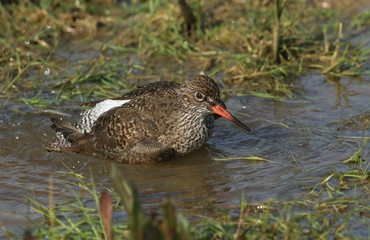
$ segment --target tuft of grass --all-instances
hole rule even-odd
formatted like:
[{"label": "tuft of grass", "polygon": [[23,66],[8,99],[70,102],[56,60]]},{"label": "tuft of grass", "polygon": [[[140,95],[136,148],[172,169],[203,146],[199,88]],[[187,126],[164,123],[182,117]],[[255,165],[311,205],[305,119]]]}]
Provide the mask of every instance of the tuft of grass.
[{"label": "tuft of grass", "polygon": [[[45,107],[70,101],[83,101],[93,98],[115,97],[139,84],[163,78],[170,79],[199,72],[223,78],[224,91],[234,91],[239,88],[238,94],[250,94],[282,101],[293,96],[293,86],[298,76],[312,69],[336,78],[369,74],[364,67],[367,63],[369,51],[365,47],[367,43],[354,47],[345,34],[348,29],[363,31],[369,24],[367,12],[359,13],[351,20],[341,18],[344,9],[333,8],[323,10],[304,0],[285,2],[283,7],[277,2],[246,0],[243,5],[232,1],[208,1],[188,0],[189,6],[194,6],[195,34],[188,35],[183,26],[185,22],[180,6],[174,1],[133,1],[129,2],[93,1],[0,1],[0,89],[3,108],[11,101],[20,101],[32,107]],[[137,189],[126,182],[118,172],[112,172],[117,190],[105,189],[110,194],[98,192],[92,178],[87,178],[71,171],[56,173],[73,176],[74,181],[60,180],[69,187],[75,199],[54,204],[53,189],[53,175],[50,176],[49,193],[49,203],[43,203],[37,199],[37,195],[27,198],[34,215],[29,220],[31,231],[27,231],[27,237],[58,239],[114,239],[143,238],[151,233],[159,239],[256,239],[285,238],[289,239],[366,238],[352,233],[352,228],[369,228],[369,213],[369,164],[364,160],[367,156],[364,150],[369,138],[363,136],[361,145],[352,156],[344,161],[349,169],[322,176],[315,185],[306,187],[309,191],[299,200],[282,202],[273,200],[263,203],[251,203],[243,200],[234,212],[232,207],[225,209],[214,205],[220,212],[221,218],[203,217],[201,224],[191,223],[181,214],[176,212],[173,201],[166,199],[161,217],[148,215],[140,204]],[[130,219],[112,219],[115,213],[126,211]],[[6,238],[22,238],[19,234],[6,232]],[[94,202],[94,206],[88,205],[80,193]],[[273,122],[285,128],[290,126]],[[253,160],[264,161],[252,155]],[[277,55],[281,63],[276,64]]]},{"label": "tuft of grass", "polygon": [[[334,199],[336,195],[345,196],[347,191],[353,188],[357,189],[360,186],[365,186],[369,183],[369,179],[370,173],[369,171],[370,163],[364,164],[367,153],[364,153],[364,148],[368,142],[369,138],[362,136],[361,144],[358,150],[356,150],[353,156],[347,159],[342,161],[348,165],[349,169],[348,171],[341,172],[333,172],[328,176],[323,177],[323,180],[315,185],[309,193],[318,198],[322,193],[326,193],[329,199]],[[369,190],[366,186],[362,189],[366,194]]]},{"label": "tuft of grass", "polygon": [[370,138],[364,136],[365,131],[363,131],[363,134],[360,148],[356,151],[355,151],[354,155],[349,158],[345,160],[343,160],[343,162],[348,164],[352,164],[351,170],[348,171],[340,174],[340,179],[342,180],[345,178],[357,178],[358,180],[365,181],[369,179],[370,177],[369,169],[370,165],[370,162],[365,166],[364,167],[365,159],[367,156],[367,152],[364,153],[364,149],[368,142]]},{"label": "tuft of grass", "polygon": [[[270,201],[261,205],[242,202],[241,205],[239,216],[230,216],[229,214],[225,220],[204,220],[197,228],[197,233],[198,239],[300,239],[321,239],[336,238],[340,239],[353,238],[357,237],[346,229],[351,223],[351,218],[358,215],[359,212],[363,213],[367,211],[366,202],[357,203],[349,209],[348,208],[352,201],[343,201],[322,202],[315,204],[305,201],[298,201],[280,202]],[[364,222],[363,227],[368,227],[368,223]]]},{"label": "tuft of grass", "polygon": [[130,219],[129,223],[130,239],[139,239],[137,240],[150,239],[192,239],[190,225],[183,215],[176,213],[175,207],[171,200],[167,199],[164,204],[163,211],[163,217],[160,219],[156,218],[145,213],[140,204],[137,190],[135,186],[130,186],[123,178],[122,174],[113,166],[111,174],[113,180],[115,184],[115,188]]},{"label": "tuft of grass", "polygon": [[[34,194],[33,198],[26,197],[32,209],[37,215],[37,220],[29,219],[29,228],[32,229],[32,236],[38,239],[42,239],[46,238],[53,239],[108,239],[109,235],[106,230],[106,216],[102,213],[107,211],[106,209],[107,201],[102,193],[102,200],[99,200],[99,192],[97,192],[93,179],[87,179],[79,174],[73,172],[67,167],[70,172],[59,172],[59,174],[73,176],[78,182],[67,182],[63,180],[58,180],[89,194],[88,198],[94,200],[96,207],[87,207],[85,201],[81,200],[80,194],[71,189],[69,190],[74,194],[75,200],[69,200],[59,203],[53,203],[53,176],[50,174],[49,200],[49,204],[45,205],[37,200],[37,195]],[[112,228],[117,237],[126,235],[127,225],[121,224],[112,226]],[[17,234],[12,233],[12,237],[21,238]],[[118,205],[116,204],[113,206],[117,209]],[[98,210],[103,206],[105,208]]]},{"label": "tuft of grass", "polygon": [[[191,21],[187,21],[179,2],[164,1],[134,1],[129,4],[123,2],[67,1],[39,2],[24,0],[18,2],[0,3],[0,76],[2,80],[1,91],[8,100],[20,100],[32,106],[41,107],[52,104],[59,104],[71,100],[84,101],[93,97],[100,98],[116,96],[122,94],[119,90],[132,88],[133,80],[141,79],[140,83],[164,78],[171,79],[176,75],[181,77],[201,72],[222,77],[225,88],[240,88],[257,95],[267,95],[277,98],[288,98],[293,95],[292,90],[297,75],[304,74],[309,68],[315,68],[326,74],[338,77],[368,74],[363,67],[367,60],[368,51],[364,50],[364,46],[352,47],[343,30],[351,27],[347,20],[339,19],[344,10],[336,8],[323,10],[304,0],[294,2],[276,1],[272,3],[248,0],[242,5],[236,3],[209,1],[188,0]],[[358,14],[359,23],[352,27],[367,26],[366,14]],[[194,34],[190,34],[183,27],[189,23]],[[76,57],[68,55],[69,49],[77,50]],[[275,64],[277,58],[281,59],[279,65]]]},{"label": "tuft of grass", "polygon": [[[138,192],[135,186],[125,181],[122,175],[115,167],[111,168],[111,176],[115,186],[115,191],[107,189],[100,194],[97,190],[92,177],[88,179],[67,167],[68,172],[57,172],[59,174],[72,176],[76,181],[58,180],[88,195],[87,198],[94,200],[95,207],[86,207],[86,201],[81,199],[81,193],[77,193],[71,187],[75,199],[59,203],[53,203],[53,174],[50,175],[49,194],[49,203],[46,205],[37,200],[37,195],[27,198],[33,212],[38,215],[36,220],[28,219],[31,231],[27,230],[25,236],[36,238],[65,239],[145,239],[149,238],[158,239],[269,239],[273,238],[300,239],[351,239],[366,238],[366,234],[362,231],[354,233],[351,228],[369,228],[370,199],[365,197],[370,193],[368,188],[369,164],[363,165],[365,156],[362,152],[369,139],[363,137],[359,150],[355,152],[356,157],[351,157],[347,164],[356,160],[355,164],[349,165],[350,170],[346,172],[332,172],[313,187],[303,188],[310,189],[310,194],[302,196],[301,200],[279,201],[270,200],[262,203],[251,203],[242,198],[239,207],[229,206],[227,208],[210,203],[219,213],[219,217],[197,216],[202,219],[200,223],[190,223],[181,213],[177,213],[173,201],[167,197],[164,203],[161,216],[145,211],[140,203]],[[113,218],[114,213],[125,211],[129,217],[129,221]],[[19,239],[23,237],[6,231],[6,236]],[[361,190],[363,194],[355,194]]]}]

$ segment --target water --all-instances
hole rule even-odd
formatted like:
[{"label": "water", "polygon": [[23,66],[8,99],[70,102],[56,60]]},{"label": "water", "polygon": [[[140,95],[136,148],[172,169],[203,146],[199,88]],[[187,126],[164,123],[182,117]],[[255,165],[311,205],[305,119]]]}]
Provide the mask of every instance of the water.
[{"label": "water", "polygon": [[[40,217],[31,213],[25,196],[32,197],[34,193],[40,202],[48,204],[49,173],[53,173],[53,178],[76,182],[74,178],[57,172],[66,170],[66,164],[74,171],[88,178],[92,172],[98,191],[113,186],[108,174],[111,167],[119,168],[126,179],[135,183],[139,190],[141,199],[146,209],[156,209],[161,205],[163,198],[169,195],[175,199],[177,206],[189,216],[194,216],[201,211],[205,211],[206,201],[213,201],[219,204],[238,204],[243,194],[251,202],[259,202],[270,199],[279,200],[287,200],[302,199],[302,194],[308,193],[303,187],[312,187],[321,181],[313,178],[327,176],[331,171],[342,172],[347,171],[348,167],[340,161],[347,159],[358,149],[360,140],[354,140],[344,136],[362,136],[363,132],[360,128],[343,127],[344,121],[362,114],[369,114],[370,94],[370,76],[342,78],[338,80],[333,80],[315,72],[309,72],[297,81],[294,98],[281,101],[236,93],[226,98],[226,104],[231,112],[252,129],[252,133],[248,133],[226,119],[217,120],[214,135],[201,149],[184,157],[175,159],[169,162],[146,166],[113,165],[109,162],[72,153],[49,153],[44,148],[56,140],[49,118],[54,115],[42,108],[35,109],[18,102],[9,102],[0,112],[0,220],[9,231],[18,231],[25,228],[26,216]],[[80,52],[56,51],[55,57],[64,57],[72,62],[96,56],[90,47],[86,47]],[[54,198],[56,202],[74,198],[68,185],[54,180]],[[76,121],[79,110],[76,103],[67,103],[63,106],[56,106],[52,109],[72,114],[71,119]],[[245,160],[214,161],[217,159],[245,157],[250,155],[259,156],[270,161],[253,162]],[[369,38],[360,36],[352,41],[358,44]],[[84,201],[92,205],[92,200],[85,196]],[[49,68],[42,75],[54,74]],[[364,134],[369,137],[369,129]],[[160,72],[172,70],[161,69]],[[368,146],[364,152],[370,151]],[[0,228],[0,236],[4,234]],[[4,100],[0,100],[2,106]]]},{"label": "water", "polygon": [[[362,130],[351,130],[345,127],[343,131],[336,130],[343,125],[342,121],[356,115],[368,112],[369,106],[370,78],[344,78],[334,82],[326,79],[322,74],[309,73],[301,78],[300,92],[294,99],[279,101],[247,95],[229,97],[226,102],[227,107],[242,121],[252,128],[253,133],[247,133],[225,118],[217,120],[214,136],[198,151],[166,163],[142,166],[113,165],[121,170],[125,178],[135,183],[139,189],[145,208],[157,208],[162,202],[163,197],[169,195],[174,197],[178,207],[187,212],[202,208],[207,200],[223,203],[238,203],[243,193],[251,202],[258,202],[270,199],[281,200],[301,199],[303,193],[308,193],[301,188],[307,186],[313,187],[318,181],[312,177],[322,177],[333,171],[345,171],[349,168],[340,161],[351,156],[359,146],[338,136],[362,136]],[[54,173],[54,178],[67,178],[57,171],[68,171],[63,164],[67,164],[76,172],[88,177],[91,170],[98,188],[113,187],[109,178],[110,162],[71,153],[49,153],[43,148],[56,139],[50,125],[49,118],[52,114],[39,109],[35,110],[16,102],[10,102],[5,109],[0,110],[0,203],[0,219],[8,230],[15,230],[24,227],[25,217],[30,210],[26,203],[25,196],[37,195],[37,199],[45,204],[48,204],[48,195],[49,173]],[[54,188],[55,200],[59,201],[73,197],[67,185],[56,181]],[[249,155],[255,155],[269,160],[269,162],[252,163],[246,160],[215,161],[216,158],[226,158],[243,157]],[[68,109],[62,106],[54,109],[62,111]],[[289,128],[285,127],[278,123],[286,124]],[[75,181],[72,177],[66,180]],[[364,135],[369,136],[368,130]],[[77,116],[76,110],[73,114]]]}]

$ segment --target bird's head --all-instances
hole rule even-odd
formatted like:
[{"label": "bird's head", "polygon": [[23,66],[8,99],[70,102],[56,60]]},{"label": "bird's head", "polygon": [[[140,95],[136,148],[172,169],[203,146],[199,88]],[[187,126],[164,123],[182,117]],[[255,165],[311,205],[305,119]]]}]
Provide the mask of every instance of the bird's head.
[{"label": "bird's head", "polygon": [[217,85],[213,79],[207,76],[203,75],[198,75],[186,80],[185,80],[181,87],[184,94],[187,102],[196,109],[203,114],[215,114],[216,118],[218,116],[222,116],[235,123],[239,126],[250,132],[250,128],[245,125],[235,117],[227,111],[224,102],[220,98],[220,91]]}]

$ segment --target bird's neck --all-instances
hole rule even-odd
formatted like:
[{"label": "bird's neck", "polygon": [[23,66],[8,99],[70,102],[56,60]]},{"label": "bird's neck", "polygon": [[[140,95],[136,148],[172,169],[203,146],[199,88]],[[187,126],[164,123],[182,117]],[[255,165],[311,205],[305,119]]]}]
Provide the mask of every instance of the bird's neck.
[{"label": "bird's neck", "polygon": [[176,124],[176,128],[173,135],[177,139],[174,139],[170,145],[181,155],[199,148],[208,140],[212,133],[214,125],[214,118],[212,114],[205,114],[200,113],[196,107],[186,107],[183,112],[179,117]]}]

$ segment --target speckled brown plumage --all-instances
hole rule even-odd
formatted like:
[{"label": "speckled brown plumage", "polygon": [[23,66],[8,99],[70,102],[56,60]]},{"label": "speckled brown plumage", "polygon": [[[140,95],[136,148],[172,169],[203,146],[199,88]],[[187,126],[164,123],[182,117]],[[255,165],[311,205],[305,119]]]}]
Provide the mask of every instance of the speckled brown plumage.
[{"label": "speckled brown plumage", "polygon": [[[139,86],[134,90],[121,96],[113,98],[110,99],[115,100],[121,100],[132,99],[138,96],[145,95],[155,90],[156,89],[163,89],[168,88],[179,87],[180,85],[179,83],[173,82],[164,81],[162,82],[155,82],[147,84],[148,85]],[[98,100],[90,102],[82,103],[81,106],[94,106],[98,103],[103,101],[107,99],[100,99],[102,100]]]},{"label": "speckled brown plumage", "polygon": [[[249,131],[247,127],[225,110],[225,105],[220,98],[219,89],[214,80],[207,76],[199,75],[184,81],[183,85],[172,82],[161,82],[153,83],[140,87],[135,90],[116,99],[118,100],[131,99],[130,101],[107,111],[100,115],[94,123],[90,132],[83,132],[81,125],[77,128],[60,120],[52,119],[53,123],[52,127],[56,132],[60,132],[71,146],[62,146],[59,150],[98,155],[102,155],[109,159],[122,163],[134,164],[147,163],[169,160],[174,157],[184,155],[201,147],[211,135],[214,125],[215,113],[223,116]],[[98,101],[89,105],[94,106]]]}]

